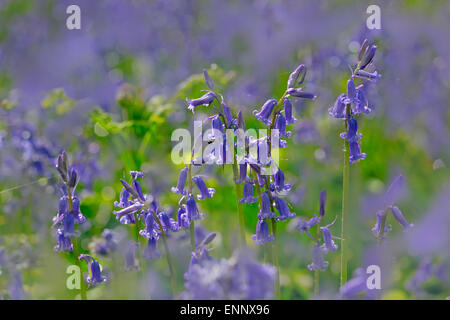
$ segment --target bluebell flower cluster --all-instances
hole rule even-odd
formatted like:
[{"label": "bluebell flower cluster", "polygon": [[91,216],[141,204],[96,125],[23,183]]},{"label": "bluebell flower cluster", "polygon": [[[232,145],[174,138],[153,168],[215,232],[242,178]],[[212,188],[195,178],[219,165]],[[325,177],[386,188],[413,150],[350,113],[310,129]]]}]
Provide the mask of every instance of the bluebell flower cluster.
[{"label": "bluebell flower cluster", "polygon": [[274,284],[274,278],[277,270],[272,266],[256,263],[247,252],[238,252],[229,259],[225,259],[217,260],[209,253],[211,249],[206,247],[215,237],[215,232],[207,236],[196,248],[192,254],[188,270],[184,275],[185,281],[185,291],[180,294],[180,299],[269,299],[273,298]]},{"label": "bluebell flower cluster", "polygon": [[376,223],[372,229],[372,233],[380,240],[384,239],[386,233],[392,230],[392,225],[386,223],[387,217],[390,211],[396,221],[402,226],[405,231],[415,226],[414,224],[410,224],[406,219],[401,211],[395,204],[395,195],[402,186],[404,182],[402,175],[398,175],[393,181],[387,190],[384,196],[384,208],[376,212]]},{"label": "bluebell flower cluster", "polygon": [[[329,262],[324,260],[323,255],[329,252],[337,252],[338,246],[333,239],[343,240],[336,237],[331,234],[330,228],[334,223],[336,219],[331,223],[324,226],[320,226],[321,222],[325,215],[325,210],[327,195],[326,190],[322,190],[319,199],[319,214],[314,214],[310,219],[301,219],[297,225],[296,229],[302,234],[306,234],[315,240],[315,244],[312,255],[313,256],[312,263],[307,266],[310,271],[319,270],[324,270],[329,266]],[[310,232],[310,229],[315,226],[318,228],[317,237],[313,237]]]},{"label": "bluebell flower cluster", "polygon": [[55,248],[56,251],[62,251],[69,252],[73,250],[72,238],[80,237],[80,231],[75,229],[75,225],[86,223],[86,219],[80,210],[80,199],[76,196],[75,191],[79,181],[78,171],[70,166],[66,152],[63,151],[58,157],[57,163],[56,167],[63,182],[63,183],[60,189],[62,196],[60,197],[57,214],[53,219],[53,226],[56,227],[56,232],[58,240],[58,244]]},{"label": "bluebell flower cluster", "polygon": [[376,71],[370,72],[366,69],[372,64],[376,50],[376,45],[369,45],[367,38],[361,45],[358,56],[358,62],[356,68],[352,70],[352,74],[347,83],[347,92],[339,95],[336,100],[333,106],[328,110],[331,117],[345,119],[347,126],[346,132],[340,134],[340,137],[346,140],[349,145],[349,161],[351,164],[366,158],[366,154],[361,152],[360,141],[362,134],[358,133],[358,125],[356,116],[362,114],[367,114],[372,111],[369,106],[368,101],[364,92],[364,82],[356,87],[355,79],[360,79],[370,81],[377,80],[381,75]]}]

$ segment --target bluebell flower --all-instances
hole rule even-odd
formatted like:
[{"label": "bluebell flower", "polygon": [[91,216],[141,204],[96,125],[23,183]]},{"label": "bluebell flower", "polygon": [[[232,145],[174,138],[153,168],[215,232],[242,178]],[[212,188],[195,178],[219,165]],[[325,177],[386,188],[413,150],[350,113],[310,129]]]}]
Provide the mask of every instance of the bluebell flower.
[{"label": "bluebell flower", "polygon": [[143,202],[145,202],[147,200],[142,191],[141,185],[140,184],[137,180],[133,180],[133,186],[136,191],[138,195],[138,199]]},{"label": "bluebell flower", "polygon": [[284,199],[280,198],[281,197],[276,197],[275,200],[275,204],[279,214],[276,218],[277,221],[281,221],[295,217],[296,215],[295,213],[291,212],[290,211],[288,206]]},{"label": "bluebell flower", "polygon": [[85,221],[86,223],[86,217],[81,213],[80,208],[81,203],[80,202],[79,198],[76,196],[74,196],[72,202],[72,213],[74,216],[74,220],[75,224],[83,224]]},{"label": "bluebell flower", "polygon": [[280,137],[287,138],[289,138],[291,134],[291,132],[287,132],[286,129],[286,120],[285,116],[281,113],[278,113],[276,119],[274,129],[277,129],[279,132]]},{"label": "bluebell flower", "polygon": [[391,206],[391,211],[395,219],[402,225],[405,230],[410,228],[414,227],[414,224],[409,224],[398,207],[394,206]]},{"label": "bluebell flower", "polygon": [[97,283],[101,283],[106,281],[106,278],[101,275],[101,269],[100,265],[97,260],[95,260],[92,256],[85,254],[81,254],[79,257],[80,260],[83,259],[86,261],[88,267],[89,273],[89,274],[86,280],[91,286],[95,286]]},{"label": "bluebell flower", "polygon": [[307,70],[305,65],[301,64],[290,74],[287,84],[287,87],[288,89],[293,88],[300,84],[302,84],[305,78]]},{"label": "bluebell flower", "polygon": [[169,217],[167,213],[163,212],[160,212],[159,215],[160,222],[164,232],[168,232],[169,230],[175,232],[179,230],[178,225],[178,224],[174,219]]},{"label": "bluebell flower", "polygon": [[189,229],[190,225],[190,220],[189,222],[188,216],[186,212],[186,207],[185,205],[181,205],[178,210],[177,213],[177,219],[178,225],[180,229]]},{"label": "bluebell flower", "polygon": [[335,252],[338,248],[338,247],[334,242],[330,231],[328,227],[320,227],[320,230],[323,236],[323,239],[324,243],[321,248],[325,252],[323,253],[327,253],[329,251]]},{"label": "bluebell flower", "polygon": [[346,109],[345,111],[346,105],[346,95],[344,94],[340,94],[336,99],[336,100],[333,107],[328,109],[329,115],[335,118],[345,118],[346,116]]},{"label": "bluebell flower", "polygon": [[290,184],[285,184],[285,177],[283,172],[279,167],[278,169],[274,175],[275,189],[276,191],[281,192],[286,191],[290,191],[292,187],[292,185]]},{"label": "bluebell flower", "polygon": [[269,228],[265,220],[258,220],[256,230],[256,234],[252,235],[251,239],[256,243],[259,244],[263,244],[265,243],[274,241],[274,236],[271,234],[269,234]]},{"label": "bluebell flower", "polygon": [[349,142],[354,142],[359,140],[362,136],[361,134],[357,132],[358,128],[357,120],[350,116],[347,122],[347,132],[341,133],[340,136],[341,138],[345,139]]},{"label": "bluebell flower", "polygon": [[236,179],[236,183],[240,184],[243,182],[245,182],[250,181],[250,180],[247,174],[247,168],[248,166],[247,162],[244,161],[243,163],[239,164],[239,177],[240,178]]},{"label": "bluebell flower", "polygon": [[353,77],[349,77],[351,78],[347,81],[347,89],[346,102],[349,103],[353,103],[356,101],[357,93],[356,87],[354,82]]},{"label": "bluebell flower", "polygon": [[255,202],[258,200],[257,198],[253,196],[253,184],[250,182],[245,182],[243,190],[243,198],[239,199],[239,202],[242,203],[246,203],[250,204]]},{"label": "bluebell flower", "polygon": [[120,223],[125,224],[130,224],[132,220],[133,222],[134,220],[134,213],[135,213],[141,210],[144,206],[141,202],[136,202],[128,207],[118,211],[113,211],[113,214],[116,215],[116,219],[120,221]]},{"label": "bluebell flower", "polygon": [[324,260],[323,255],[323,251],[320,245],[320,241],[317,241],[314,247],[313,252],[313,259],[312,263],[307,266],[308,270],[312,271],[319,270],[324,270],[328,267],[329,263],[329,262]]},{"label": "bluebell flower", "polygon": [[58,252],[61,251],[65,252],[69,252],[73,251],[73,245],[70,237],[66,237],[64,233],[64,229],[63,228],[59,228],[57,231],[58,241],[58,245],[53,249]]},{"label": "bluebell flower", "polygon": [[275,213],[271,211],[270,197],[269,196],[267,191],[264,191],[261,195],[261,203],[262,205],[258,214],[258,219],[262,220],[264,219],[268,219],[275,218]]},{"label": "bluebell flower", "polygon": [[314,216],[308,220],[301,220],[298,224],[296,228],[299,232],[300,230],[300,234],[306,233],[309,237],[312,237],[310,233],[309,234],[309,229],[315,225],[317,225],[321,220],[322,219],[318,216]]},{"label": "bluebell flower", "polygon": [[188,170],[188,167],[186,167],[182,169],[179,174],[177,185],[176,187],[172,187],[171,191],[175,193],[181,194],[185,196],[186,192],[184,189],[186,183]]},{"label": "bluebell flower", "polygon": [[140,230],[139,234],[144,237],[150,239],[148,238],[155,237],[157,234],[157,224],[154,217],[152,213],[148,212],[147,211],[145,218],[145,228],[144,230]]},{"label": "bluebell flower", "polygon": [[191,99],[186,98],[186,101],[189,103],[188,108],[190,110],[194,113],[196,113],[194,111],[195,107],[202,105],[205,106],[209,106],[216,98],[215,92],[210,91],[208,92],[199,98],[195,99]]},{"label": "bluebell flower", "polygon": [[286,120],[286,125],[290,125],[295,123],[297,120],[293,115],[293,106],[291,101],[289,98],[285,98],[284,103],[284,109]]},{"label": "bluebell flower", "polygon": [[189,221],[196,220],[200,220],[204,218],[204,214],[199,212],[196,202],[193,196],[191,195],[190,195],[186,203],[187,216],[188,216]]},{"label": "bluebell flower", "polygon": [[120,181],[125,189],[127,190],[130,195],[137,199],[139,199],[139,195],[136,190],[125,181],[126,180],[120,179]]},{"label": "bluebell flower", "polygon": [[313,100],[317,97],[315,94],[308,92],[303,91],[301,88],[296,89],[292,88],[286,91],[287,94],[292,97],[303,98]]},{"label": "bluebell flower", "polygon": [[359,114],[362,113],[367,114],[371,112],[372,111],[369,107],[367,98],[366,98],[362,89],[362,85],[361,85],[357,87],[357,91],[356,96],[354,103],[354,109],[351,111],[355,114]]},{"label": "bluebell flower", "polygon": [[355,274],[353,278],[349,280],[341,287],[339,291],[341,296],[348,299],[353,299],[367,291],[367,276],[362,268],[359,268],[355,270],[354,274]]},{"label": "bluebell flower", "polygon": [[154,259],[158,259],[162,257],[162,255],[157,246],[158,242],[158,238],[155,236],[148,238],[148,243],[147,247],[143,250],[143,255],[146,259],[150,260]]},{"label": "bluebell flower", "polygon": [[63,224],[64,226],[63,228],[65,237],[74,238],[72,237],[77,237],[81,234],[80,233],[79,231],[74,229],[75,223],[74,214],[73,216],[72,212],[70,212],[64,216]]},{"label": "bluebell flower", "polygon": [[[377,212],[376,217],[376,223],[374,227],[373,226],[372,231],[375,236],[379,236],[381,231],[382,221],[384,217],[385,213],[385,211],[383,210],[381,210]],[[392,230],[392,225],[387,225],[385,224],[384,228],[383,233],[386,233]],[[383,237],[384,239],[384,234]]]},{"label": "bluebell flower", "polygon": [[130,171],[130,176],[131,176],[133,180],[137,180],[138,178],[142,178],[144,177],[144,173],[140,171]]},{"label": "bluebell flower", "polygon": [[130,204],[130,200],[129,202],[130,195],[127,189],[123,188],[121,189],[120,198],[120,202],[116,201],[114,202],[114,206],[124,208],[128,207]]},{"label": "bluebell flower", "polygon": [[60,175],[63,181],[66,183],[68,182],[68,159],[67,155],[65,151],[62,151],[61,154],[58,155],[56,168]]},{"label": "bluebell flower", "polygon": [[23,286],[22,277],[21,273],[14,271],[12,274],[11,278],[11,282],[9,285],[9,289],[11,297],[14,300],[20,300],[25,299],[29,296],[28,295],[25,291]]},{"label": "bluebell flower", "polygon": [[373,58],[374,58],[377,47],[376,45],[373,45],[369,48],[367,48],[362,56],[360,66],[359,64],[360,69],[363,69],[372,62]]},{"label": "bluebell flower", "polygon": [[365,153],[361,153],[360,146],[358,141],[351,141],[350,143],[349,141],[350,159],[349,157],[350,164],[354,163],[358,161],[366,158],[366,154]]},{"label": "bluebell flower", "polygon": [[361,78],[364,79],[373,80],[378,79],[382,76],[376,71],[372,72],[368,72],[363,70],[359,70],[355,73],[355,77]]},{"label": "bluebell flower", "polygon": [[215,193],[215,189],[213,188],[207,188],[207,187],[202,177],[198,176],[194,176],[193,178],[192,176],[192,181],[194,181],[200,193],[201,194],[197,195],[198,200],[202,200],[207,198],[211,198],[214,194]]},{"label": "bluebell flower", "polygon": [[267,125],[268,127],[271,123],[271,120],[269,119],[271,115],[273,110],[277,103],[277,100],[273,99],[270,99],[266,101],[262,107],[260,113],[256,110],[253,111],[253,115],[260,121]]},{"label": "bluebell flower", "polygon": [[124,254],[125,262],[125,267],[124,265],[125,270],[128,270],[139,269],[138,265],[136,263],[136,251],[139,246],[139,244],[131,241],[126,245]]},{"label": "bluebell flower", "polygon": [[224,126],[219,116],[220,115],[216,115],[211,118],[211,126],[212,132],[209,136],[208,138],[209,140],[213,140],[217,138],[215,135],[218,134],[220,134],[219,138],[223,137],[224,131]]}]

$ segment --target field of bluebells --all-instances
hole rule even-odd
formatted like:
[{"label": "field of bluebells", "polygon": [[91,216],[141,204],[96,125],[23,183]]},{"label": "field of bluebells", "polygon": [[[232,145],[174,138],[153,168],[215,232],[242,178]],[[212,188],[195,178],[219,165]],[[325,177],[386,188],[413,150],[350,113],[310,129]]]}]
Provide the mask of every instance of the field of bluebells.
[{"label": "field of bluebells", "polygon": [[[381,29],[367,29],[367,1],[328,0],[307,1],[289,0],[214,1],[195,0],[73,1],[1,0],[0,13],[0,299],[274,299],[293,300],[316,299],[450,299],[450,43],[448,39],[450,2],[411,0],[381,2]],[[81,8],[81,30],[66,28],[66,8],[75,2]],[[190,132],[188,146],[181,151],[177,132]]]}]

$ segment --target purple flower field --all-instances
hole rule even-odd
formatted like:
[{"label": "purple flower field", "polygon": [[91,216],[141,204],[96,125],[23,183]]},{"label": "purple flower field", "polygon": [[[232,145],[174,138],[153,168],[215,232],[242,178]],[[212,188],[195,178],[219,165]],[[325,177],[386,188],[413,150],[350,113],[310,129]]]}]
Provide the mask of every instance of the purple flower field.
[{"label": "purple flower field", "polygon": [[446,1],[392,1],[377,5],[362,1],[302,1],[294,0],[208,1],[198,0],[70,1],[2,0],[0,10],[0,300],[450,300],[450,43],[448,39],[450,3]]}]

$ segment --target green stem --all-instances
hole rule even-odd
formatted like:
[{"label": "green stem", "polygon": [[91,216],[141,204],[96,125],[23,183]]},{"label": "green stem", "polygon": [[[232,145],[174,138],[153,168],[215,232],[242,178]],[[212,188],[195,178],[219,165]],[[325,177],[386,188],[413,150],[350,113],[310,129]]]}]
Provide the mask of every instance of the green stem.
[{"label": "green stem", "polygon": [[246,246],[245,227],[245,222],[243,210],[242,203],[238,202],[242,194],[240,184],[237,183],[237,179],[239,178],[239,173],[236,161],[237,161],[236,158],[234,162],[233,160],[233,168],[235,187],[235,191],[237,207],[238,212],[239,226],[239,234],[240,246],[244,247]]},{"label": "green stem", "polygon": [[176,280],[173,266],[170,251],[167,242],[166,236],[161,223],[158,217],[155,212],[152,212],[153,215],[161,231],[161,236],[163,241],[163,245],[164,245],[166,259],[168,264],[171,281],[172,290],[174,298],[176,298],[177,294],[176,285]]},{"label": "green stem", "polygon": [[[79,251],[78,242],[76,238],[73,238],[73,255],[75,263],[78,267],[81,273],[81,263],[79,259]],[[87,300],[86,285],[83,278],[82,280],[81,278],[80,291],[81,300]],[[68,198],[69,212],[72,210],[73,206],[73,201],[71,191],[72,190],[68,187],[67,186]]]},{"label": "green stem", "polygon": [[[349,143],[345,138],[344,151],[343,178],[343,188],[342,201],[341,224],[341,239],[345,239],[341,243],[341,252],[340,271],[341,269],[340,278],[340,286],[343,286],[347,280],[347,261],[346,252],[347,250],[346,245],[349,241],[345,234],[346,227],[345,224],[345,216],[347,215],[349,199],[350,166],[349,159]],[[346,107],[346,114],[349,115],[350,111],[349,104]],[[347,131],[347,117],[345,123],[345,131]]]}]

